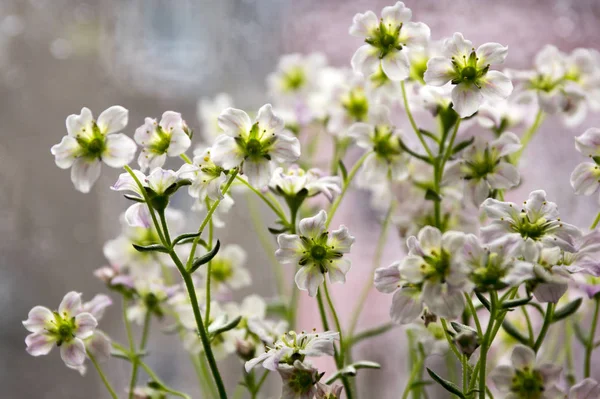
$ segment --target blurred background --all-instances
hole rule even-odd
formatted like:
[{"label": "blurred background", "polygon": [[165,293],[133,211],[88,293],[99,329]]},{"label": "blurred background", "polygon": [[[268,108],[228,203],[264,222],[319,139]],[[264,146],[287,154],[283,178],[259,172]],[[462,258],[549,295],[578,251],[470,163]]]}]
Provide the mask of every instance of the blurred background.
[{"label": "blurred background", "polygon": [[[100,0],[96,1],[46,0],[0,0],[0,325],[0,385],[3,398],[106,398],[103,386],[93,370],[83,377],[63,366],[56,350],[49,356],[34,358],[25,353],[23,320],[33,305],[57,306],[66,291],[78,290],[88,299],[106,289],[91,273],[106,262],[101,251],[105,241],[119,234],[118,215],[128,206],[123,198],[108,189],[120,172],[106,168],[90,195],[75,192],[67,172],[56,168],[50,149],[65,133],[65,117],[87,106],[97,114],[115,103],[130,109],[128,135],[148,116],[159,117],[165,109],[181,112],[192,129],[199,131],[196,100],[223,92],[231,94],[237,107],[255,109],[265,102],[265,76],[275,68],[279,56],[285,53],[323,51],[333,66],[346,66],[361,40],[347,35],[354,13],[380,9],[394,1],[310,0]],[[509,45],[508,67],[529,68],[534,54],[548,42],[567,52],[580,46],[600,49],[600,1],[588,0],[417,0],[405,2],[413,11],[414,19],[430,25],[433,39],[440,39],[460,30],[476,44],[491,41]],[[597,212],[597,197],[574,197],[568,177],[581,158],[574,148],[573,137],[591,126],[600,126],[598,115],[592,115],[577,129],[568,129],[550,117],[526,153],[523,185],[508,199],[521,200],[531,189],[544,188],[559,205],[563,219],[586,227]],[[334,286],[334,298],[343,307],[342,316],[346,322],[359,289],[369,272],[379,226],[366,206],[367,196],[355,191],[337,216],[357,238],[352,257],[354,267],[345,286]],[[402,331],[394,330],[360,347],[354,359],[366,358],[382,363],[384,371],[363,373],[360,378],[361,391],[373,398],[396,398],[407,377]],[[227,216],[235,227],[218,231],[221,242],[237,242],[249,252],[249,264],[255,283],[240,295],[256,292],[268,296],[274,293],[273,277],[252,228],[243,199]],[[157,331],[150,338],[148,362],[168,384],[199,397],[194,374],[179,343]],[[358,327],[387,322],[390,297],[373,292]],[[101,327],[117,340],[125,341],[118,304],[108,310]],[[119,393],[124,392],[130,365],[113,358],[106,368]],[[306,329],[320,326],[315,303],[302,293],[300,327]],[[391,233],[382,265],[397,259],[405,244]],[[240,366],[232,357],[222,364],[227,385],[233,387],[239,378]],[[278,378],[272,377],[264,398],[279,398]]]}]

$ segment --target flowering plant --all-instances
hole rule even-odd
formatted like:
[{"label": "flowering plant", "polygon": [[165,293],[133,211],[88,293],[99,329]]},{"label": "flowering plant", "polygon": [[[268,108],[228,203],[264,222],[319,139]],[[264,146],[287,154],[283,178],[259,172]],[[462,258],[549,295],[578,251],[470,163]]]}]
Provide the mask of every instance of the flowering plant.
[{"label": "flowering plant", "polygon": [[[595,336],[600,311],[599,212],[589,230],[561,220],[557,205],[540,189],[516,203],[504,200],[521,182],[520,161],[547,115],[558,115],[569,128],[580,123],[588,110],[600,109],[600,52],[580,48],[567,55],[550,45],[541,50],[527,71],[498,70],[509,55],[508,46],[487,42],[476,47],[459,32],[441,42],[433,42],[427,24],[413,21],[412,11],[401,1],[380,11],[355,14],[348,32],[364,41],[351,58],[351,69],[329,67],[323,54],[286,54],[267,80],[269,102],[252,113],[231,107],[233,100],[225,94],[199,102],[203,138],[194,144],[192,130],[177,111],[165,111],[160,120],[149,117],[128,137],[128,109],[114,105],[95,117],[87,107],[66,119],[67,135],[50,150],[59,168],[70,169],[75,190],[88,194],[100,176],[102,164],[125,169],[110,189],[123,192],[131,204],[120,217],[121,234],[103,246],[108,265],[94,272],[113,295],[99,294],[86,303],[79,292],[68,292],[56,310],[36,305],[25,320],[27,352],[33,356],[48,355],[56,344],[66,366],[83,373],[91,362],[112,397],[145,398],[190,397],[164,383],[143,358],[153,322],[169,323],[167,330],[190,354],[205,397],[229,398],[232,390],[224,384],[219,362],[230,355],[239,358],[239,386],[257,399],[266,380],[281,378],[283,399],[358,399],[357,375],[383,367],[371,359],[355,360],[355,344],[404,325],[410,368],[400,397],[428,398],[428,392],[467,399],[502,397],[516,399],[595,398],[600,396],[600,385],[591,378],[591,360],[598,343]],[[332,223],[349,191],[355,188],[371,194],[372,213],[379,217],[381,230],[371,274],[359,296],[348,326],[342,326],[331,290],[351,273],[355,238],[346,226]],[[237,303],[229,299],[233,291],[252,286],[254,270],[241,246],[216,240],[216,229],[236,222],[223,221],[229,209],[238,206],[241,191],[264,202],[276,221],[267,226],[251,208],[254,228],[271,259],[279,297],[266,299],[254,294]],[[590,128],[574,140],[575,149],[590,159],[577,166],[570,177],[574,193],[589,196],[600,187],[600,129]],[[372,287],[391,296],[390,322],[356,332],[357,322]],[[99,328],[103,313],[116,296],[121,298],[128,344],[117,342]],[[118,394],[103,372],[103,361],[128,361],[132,367],[128,391]],[[320,315],[323,328],[307,330],[297,324],[298,296],[307,294]],[[398,249],[394,264],[379,265],[389,226],[395,226],[407,249]],[[174,197],[188,195],[191,202],[190,210],[202,214],[200,226],[190,231],[185,213],[172,207]],[[576,338],[585,352],[582,373],[575,368],[572,347]],[[435,371],[424,363],[433,355],[447,357],[449,368]],[[336,368],[326,373],[314,358],[332,357]],[[329,172],[320,165],[327,152],[326,137],[332,142]],[[136,343],[131,323],[142,325],[142,337]],[[151,379],[146,385],[139,385],[140,367]],[[588,329],[582,316],[588,307],[593,317]],[[397,127],[406,118],[411,126],[408,132]],[[561,336],[568,341],[560,348],[552,347]],[[180,162],[178,169],[163,169],[171,162]],[[139,146],[138,169],[131,168]],[[476,122],[485,132],[470,133]],[[460,377],[450,366],[460,364]],[[419,111],[419,125],[412,112]]]}]

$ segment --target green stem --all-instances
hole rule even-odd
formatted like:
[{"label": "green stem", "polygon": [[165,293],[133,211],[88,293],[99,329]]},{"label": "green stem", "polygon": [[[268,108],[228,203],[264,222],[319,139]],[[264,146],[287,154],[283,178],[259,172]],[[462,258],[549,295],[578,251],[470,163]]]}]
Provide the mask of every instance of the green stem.
[{"label": "green stem", "polygon": [[573,335],[573,329],[572,320],[567,319],[565,323],[565,341],[566,341],[564,346],[566,358],[565,360],[566,364],[566,373],[567,387],[570,389],[576,382],[576,375],[574,363],[572,347]]},{"label": "green stem", "polygon": [[475,307],[471,297],[469,294],[465,293],[465,296],[470,312],[472,315],[475,322],[477,331],[479,336],[483,336],[483,333],[480,321]]},{"label": "green stem", "polygon": [[490,291],[490,317],[484,338],[480,350],[480,358],[478,362],[480,366],[479,373],[479,399],[485,399],[486,391],[486,376],[487,354],[492,342],[491,336],[492,334],[498,306],[498,296],[496,291]]},{"label": "green stem", "polygon": [[282,221],[287,223],[287,218],[283,212],[276,206],[262,193],[251,185],[244,179],[237,175],[236,179],[247,187],[257,195]]},{"label": "green stem", "polygon": [[374,255],[371,270],[370,277],[365,282],[356,305],[352,313],[351,319],[348,330],[348,336],[353,336],[355,330],[358,322],[359,317],[362,312],[370,291],[373,285],[373,278],[375,269],[379,267],[383,253],[392,216],[397,202],[393,201],[390,206],[388,211],[382,224],[380,233]]},{"label": "green stem", "polygon": [[594,230],[597,226],[600,221],[600,212],[599,212],[593,222],[591,226],[590,225],[590,230]]},{"label": "green stem", "polygon": [[[341,325],[339,321],[339,318],[335,309],[335,307],[331,298],[328,287],[327,280],[323,280],[323,287],[324,291],[330,310],[331,314],[334,320],[335,326],[338,332],[339,332],[340,348],[344,348],[344,344]],[[344,365],[344,351],[340,349],[339,360],[342,368]]]},{"label": "green stem", "polygon": [[448,332],[449,328],[446,319],[442,318],[441,318],[440,319],[445,336],[451,350],[459,361],[463,360],[462,359],[462,356],[456,347],[453,341]]},{"label": "green stem", "polygon": [[348,338],[346,340],[346,347],[349,349],[354,345],[363,340],[377,336],[385,333],[397,326],[392,323],[387,323],[377,327],[366,330],[351,336],[347,334]]},{"label": "green stem", "polygon": [[360,167],[364,162],[367,157],[371,152],[369,151],[364,154],[354,165],[350,172],[348,174],[346,181],[344,182],[341,194],[336,198],[328,212],[328,217],[325,225],[326,229],[330,224],[348,189],[351,183],[358,171]]},{"label": "green stem", "polygon": [[189,164],[192,164],[193,163],[191,159],[184,153],[185,154],[181,154],[180,157],[183,161]]},{"label": "green stem", "polygon": [[259,381],[256,385],[253,392],[252,393],[252,399],[254,399],[258,397],[259,396],[257,396],[264,382],[265,382],[270,370],[266,369],[268,370],[265,370]]},{"label": "green stem", "polygon": [[462,356],[461,362],[462,368],[462,383],[463,393],[466,395],[468,391],[468,377],[469,369],[468,364],[467,357],[464,353]]},{"label": "green stem", "polygon": [[[136,349],[130,322],[127,316],[127,310],[128,302],[126,298],[124,297],[122,309],[124,322],[128,341],[129,347],[129,351],[131,354],[135,353]],[[128,395],[129,399],[132,399],[137,377],[137,365],[135,361],[132,361],[132,371],[129,386],[129,393]]]},{"label": "green stem", "polygon": [[417,126],[409,107],[407,95],[404,81],[401,82],[401,87],[404,105],[405,109],[411,125],[413,129],[421,143],[423,147],[432,161],[434,158],[433,154],[426,142],[422,134]]},{"label": "green stem", "polygon": [[149,329],[151,318],[151,312],[147,311],[145,316],[144,321],[141,340],[139,350],[136,352],[135,346],[132,347],[131,352],[135,356],[132,360],[132,373],[129,388],[129,397],[132,398],[136,383],[137,383],[137,379],[140,361],[137,353],[143,352],[146,346],[147,341],[149,333]]},{"label": "green stem", "polygon": [[106,388],[113,399],[118,399],[118,397],[116,393],[108,380],[101,367],[91,352],[86,350],[88,356],[98,373]]},{"label": "green stem", "polygon": [[589,378],[591,374],[591,364],[592,354],[595,347],[595,337],[598,321],[600,310],[600,299],[598,296],[595,300],[595,304],[593,316],[587,343],[585,353],[584,374],[584,378]]},{"label": "green stem", "polygon": [[550,326],[551,325],[555,307],[556,306],[554,303],[548,302],[547,307],[542,327],[533,348],[532,349],[537,353],[541,346],[544,340]]},{"label": "green stem", "polygon": [[417,362],[414,363],[408,380],[404,390],[403,392],[402,399],[408,399],[409,396],[414,387],[412,387],[414,381],[418,376],[422,367],[423,367],[423,359],[420,358]]},{"label": "green stem", "polygon": [[528,333],[530,344],[531,345],[533,344],[534,340],[534,335],[533,326],[531,322],[531,319],[527,311],[526,306],[522,306],[521,308],[527,323]]},{"label": "green stem", "polygon": [[513,164],[518,164],[523,152],[529,143],[532,139],[539,128],[544,118],[544,111],[541,109],[539,109],[536,115],[535,119],[533,123],[530,127],[524,134],[521,140],[522,147],[519,151],[515,153],[512,159]]},{"label": "green stem", "polygon": [[[436,194],[441,195],[441,182],[443,178],[445,165],[452,153],[453,147],[461,121],[459,118],[456,122],[447,147],[444,152],[445,137],[443,137],[440,147],[440,153],[436,159],[432,158],[434,165],[434,190]],[[441,229],[442,225],[441,212],[441,200],[437,201],[434,201],[434,214],[436,227]],[[438,159],[440,155],[442,158]]]},{"label": "green stem", "polygon": [[[206,290],[206,295],[205,316],[204,320],[208,323],[210,322],[211,300],[211,285],[212,275],[211,277],[212,269],[212,261],[209,261],[207,265]],[[214,226],[212,219],[209,222],[209,226],[208,249],[210,251],[213,245]],[[209,201],[207,198],[206,203],[207,209],[209,209]]]},{"label": "green stem", "polygon": [[182,398],[186,399],[190,399],[190,396],[182,392],[170,388],[165,385],[151,368],[141,360],[138,361],[140,365],[146,372],[151,379],[160,385],[163,391]]}]

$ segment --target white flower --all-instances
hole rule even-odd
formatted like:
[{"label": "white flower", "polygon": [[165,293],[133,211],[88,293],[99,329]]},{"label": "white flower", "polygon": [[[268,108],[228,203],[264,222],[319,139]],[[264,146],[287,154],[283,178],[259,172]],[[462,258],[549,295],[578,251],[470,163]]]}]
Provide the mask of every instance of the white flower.
[{"label": "white flower", "polygon": [[202,152],[195,156],[191,164],[185,163],[177,173],[180,179],[189,179],[193,182],[188,188],[190,196],[204,202],[206,198],[213,200],[222,199],[223,195],[221,191],[221,185],[227,180],[227,176],[223,172],[222,168],[215,165],[211,158],[211,148],[205,148]]},{"label": "white flower", "polygon": [[[230,211],[234,204],[234,199],[228,194],[223,197],[216,210],[213,214],[212,219],[213,226],[217,228],[221,228],[225,226],[225,222],[223,220],[226,214]],[[205,201],[196,201],[191,208],[193,211],[202,213],[207,212],[207,209]]]},{"label": "white flower", "polygon": [[587,378],[575,385],[570,389],[568,399],[594,399],[600,397],[600,384],[591,378]]},{"label": "white flower", "polygon": [[[247,256],[246,251],[238,245],[234,244],[230,244],[221,248],[215,257],[211,261],[211,283],[215,290],[226,288],[230,290],[236,290],[250,285],[252,281],[249,271],[245,267]],[[206,276],[208,268],[205,265],[200,271],[201,275]]]},{"label": "white flower", "polygon": [[366,43],[357,50],[353,56],[351,62],[354,71],[359,72],[366,76],[373,74],[380,64],[383,71],[389,79],[396,81],[404,80],[409,77],[410,66],[407,54],[412,47],[417,47],[426,44],[430,36],[430,28],[422,22],[410,22],[413,12],[400,1],[393,6],[384,7],[381,13],[381,19],[378,19],[374,12],[368,11],[363,14],[358,13],[354,16],[352,25],[349,30],[350,35],[365,38]]},{"label": "white flower", "polygon": [[526,121],[528,116],[535,112],[532,109],[535,104],[535,99],[530,91],[514,92],[507,99],[491,102],[486,100],[481,106],[477,114],[477,121],[481,126],[491,130],[495,133],[499,134],[505,131],[521,124]]},{"label": "white flower", "polygon": [[584,162],[578,165],[572,173],[570,179],[571,184],[577,195],[591,195],[599,189],[600,185],[600,169],[596,161],[600,155],[600,129],[596,128],[590,128],[581,135],[575,138],[575,145],[577,150],[586,156],[590,157],[595,162]]},{"label": "white flower", "polygon": [[508,155],[516,152],[522,147],[519,138],[511,132],[505,132],[497,139],[489,142],[479,137],[466,149],[461,154],[461,159],[449,164],[444,174],[443,184],[455,182],[464,178],[467,197],[471,199],[474,205],[478,206],[489,197],[492,190],[502,190],[511,188],[519,184],[520,176],[517,168],[504,158]]},{"label": "white flower", "polygon": [[155,119],[151,118],[145,118],[145,124],[136,129],[134,136],[135,140],[142,148],[138,159],[138,163],[142,171],[148,169],[152,170],[158,167],[162,167],[166,160],[167,156],[178,156],[184,153],[191,146],[191,141],[188,133],[188,128],[179,113],[171,111],[167,111],[163,113],[160,123]]},{"label": "white flower", "polygon": [[281,399],[313,399],[317,392],[316,385],[319,379],[318,372],[310,363],[297,360],[291,365],[285,364],[280,365],[277,369],[282,379],[282,392]]},{"label": "white flower", "polygon": [[160,278],[155,278],[151,279],[137,279],[134,283],[134,287],[136,294],[136,298],[132,305],[126,310],[128,320],[132,321],[139,325],[143,324],[147,313],[153,313],[159,316],[163,314],[160,305],[168,299],[172,292],[164,284],[163,280]]},{"label": "white flower", "polygon": [[266,78],[270,96],[285,103],[294,105],[303,100],[306,101],[309,94],[318,88],[318,81],[321,69],[325,67],[327,63],[326,57],[321,53],[313,53],[306,55],[295,53],[281,56],[278,63],[276,71],[271,74]]},{"label": "white flower", "polygon": [[342,385],[334,384],[330,385],[326,385],[322,383],[318,382],[317,385],[317,390],[316,394],[315,399],[341,399],[341,394],[343,387]]},{"label": "white flower", "polygon": [[[469,290],[473,284],[468,280],[469,268],[462,259],[461,252],[465,239],[465,234],[454,231],[449,231],[443,234],[437,228],[430,226],[423,227],[417,237],[413,236],[409,237],[407,241],[409,253],[398,266],[399,275],[409,283],[402,290],[402,301],[400,297],[392,306],[405,307],[408,314],[401,320],[406,320],[410,316],[414,318],[420,313],[419,305],[421,301],[434,313],[440,317],[453,318],[459,317],[464,308],[463,292]],[[412,308],[410,313],[407,308]]]},{"label": "white flower", "polygon": [[280,234],[277,239],[279,247],[275,254],[278,260],[283,263],[287,263],[301,266],[295,276],[295,281],[299,289],[307,291],[313,298],[317,293],[318,289],[325,279],[324,275],[327,273],[331,282],[344,283],[346,279],[345,275],[351,267],[350,261],[343,256],[350,252],[351,246],[354,242],[354,237],[350,235],[346,227],[342,225],[340,228],[329,233],[325,226],[328,214],[322,209],[315,217],[302,219],[299,224],[299,234]]},{"label": "white flower", "polygon": [[215,164],[225,169],[230,169],[242,165],[242,170],[252,185],[261,188],[267,185],[272,175],[273,160],[283,162],[294,162],[300,157],[300,142],[288,132],[284,130],[284,121],[275,115],[270,104],[265,104],[259,111],[254,124],[244,111],[238,109],[228,108],[221,113],[218,120],[220,126],[224,133],[217,138],[212,148],[212,159]]},{"label": "white flower", "polygon": [[277,370],[282,363],[292,365],[295,360],[304,361],[305,357],[333,356],[334,352],[334,341],[339,340],[339,333],[330,331],[319,333],[307,333],[303,332],[298,334],[292,330],[282,336],[270,346],[266,352],[259,356],[245,363],[245,368],[247,372],[256,366],[260,364],[266,369],[273,371]]},{"label": "white flower", "polygon": [[211,143],[221,134],[224,133],[218,124],[218,118],[222,111],[225,109],[233,106],[233,100],[230,95],[224,93],[220,93],[213,98],[203,98],[198,101],[197,108],[197,115],[202,127],[202,134],[204,141]]},{"label": "white flower", "polygon": [[329,201],[333,201],[334,196],[341,193],[341,186],[342,184],[340,176],[322,176],[322,172],[318,169],[312,168],[306,171],[295,164],[286,169],[280,167],[275,170],[269,186],[277,192],[289,197],[296,197],[302,190],[306,190],[306,197],[312,197],[322,193]]},{"label": "white flower", "polygon": [[365,79],[359,75],[355,75],[351,70],[344,71],[345,79],[334,88],[331,101],[327,104],[328,110],[327,131],[331,134],[342,139],[346,137],[348,128],[355,122],[367,122],[369,107],[371,102],[365,87]]},{"label": "white flower", "polygon": [[83,340],[92,336],[97,325],[97,321],[91,313],[82,311],[81,294],[76,292],[68,292],[61,302],[57,311],[53,312],[48,308],[41,306],[36,306],[29,312],[28,319],[22,322],[26,329],[32,333],[26,337],[27,352],[33,356],[47,355],[55,344],[60,347],[60,354],[66,365],[72,368],[77,368],[83,365],[86,358],[86,348]]},{"label": "white flower", "polygon": [[505,99],[511,94],[513,87],[510,79],[504,73],[489,70],[491,65],[503,63],[509,49],[497,43],[485,43],[475,50],[472,43],[464,38],[461,33],[455,33],[452,38],[447,39],[444,44],[443,56],[430,58],[424,77],[425,82],[429,85],[442,86],[449,82],[456,86],[452,90],[453,109],[462,117],[467,117],[477,112],[484,100],[496,101]]},{"label": "white flower", "polygon": [[516,345],[511,355],[512,366],[505,365],[501,365],[495,368],[490,374],[490,378],[500,392],[508,395],[507,398],[522,399],[532,398],[547,399],[560,399],[564,398],[564,394],[557,388],[556,384],[558,383],[561,372],[561,367],[549,363],[544,364],[536,363],[536,354],[531,348],[521,345]]},{"label": "white flower", "polygon": [[518,239],[521,254],[534,242],[540,242],[549,247],[556,246],[566,251],[575,252],[574,240],[581,236],[580,230],[576,227],[560,220],[557,204],[546,200],[546,193],[542,189],[530,193],[528,200],[524,202],[522,206],[508,202],[504,202],[489,198],[482,204],[481,208],[492,222],[487,226],[481,228],[481,235],[485,243],[489,242]]},{"label": "white flower", "polygon": [[71,179],[77,190],[84,193],[88,193],[100,175],[102,161],[112,168],[120,168],[132,161],[136,151],[135,141],[120,132],[128,123],[128,110],[120,106],[113,106],[102,112],[96,121],[88,108],[82,108],[80,115],[71,115],[66,119],[67,135],[63,137],[62,141],[51,148],[51,152],[55,157],[56,165],[63,170],[71,167]]},{"label": "white flower", "polygon": [[372,151],[365,160],[361,170],[359,178],[362,185],[370,185],[389,180],[393,181],[404,180],[409,176],[408,166],[409,158],[400,145],[400,132],[391,124],[389,108],[379,105],[371,108],[369,112],[369,123],[359,122],[352,125],[347,134],[354,139],[359,147]]}]

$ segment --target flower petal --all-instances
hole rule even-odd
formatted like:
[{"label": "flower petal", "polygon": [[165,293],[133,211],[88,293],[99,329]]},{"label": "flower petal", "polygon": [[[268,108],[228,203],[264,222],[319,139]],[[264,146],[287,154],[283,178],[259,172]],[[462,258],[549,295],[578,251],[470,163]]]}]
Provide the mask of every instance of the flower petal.
[{"label": "flower petal", "polygon": [[311,238],[316,238],[320,236],[325,230],[325,223],[327,219],[327,215],[325,211],[321,210],[314,216],[309,218],[305,218],[300,221],[299,225],[299,229],[300,235]]},{"label": "flower petal", "polygon": [[399,262],[396,262],[391,265],[387,267],[383,268],[379,268],[375,270],[374,279],[374,284],[376,288],[379,292],[386,293],[391,293],[397,290],[400,286],[401,278],[400,280]]},{"label": "flower petal", "polygon": [[28,315],[28,319],[22,322],[24,327],[29,331],[35,333],[43,331],[47,328],[49,323],[50,323],[54,320],[54,316],[51,310],[45,307],[41,306],[36,306],[30,310]]},{"label": "flower petal", "polygon": [[81,298],[81,294],[74,291],[71,291],[65,295],[59,306],[58,311],[61,316],[66,314],[68,317],[72,317],[78,314],[81,310],[82,305]]},{"label": "flower petal", "polygon": [[480,46],[479,46],[476,52],[478,59],[478,66],[485,66],[491,64],[501,64],[505,61],[508,51],[508,47],[502,45],[498,43],[486,43]]},{"label": "flower petal", "polygon": [[419,317],[423,309],[423,305],[421,299],[420,292],[414,288],[404,287],[399,290],[393,295],[392,304],[390,310],[390,317],[394,323],[401,324],[405,324],[413,322]]},{"label": "flower petal", "polygon": [[128,110],[121,106],[112,106],[104,111],[100,114],[97,120],[97,124],[102,134],[107,135],[119,132],[127,126],[128,120]]},{"label": "flower petal", "polygon": [[328,264],[328,272],[329,279],[331,283],[346,283],[346,275],[351,267],[351,263],[349,260],[342,258],[334,260]]},{"label": "flower petal", "polygon": [[379,64],[378,50],[374,47],[368,44],[365,44],[358,48],[354,54],[351,60],[351,65],[354,72],[361,74],[366,77],[370,76],[372,74],[376,71]]},{"label": "flower petal", "polygon": [[271,104],[264,104],[259,110],[256,119],[259,125],[259,129],[262,131],[266,129],[269,132],[278,132],[282,130],[284,126],[284,122],[283,119],[276,115],[273,111]]},{"label": "flower petal", "polygon": [[47,355],[51,350],[56,342],[52,337],[41,332],[31,334],[26,337],[25,342],[27,346],[26,350],[30,355],[35,356]]},{"label": "flower petal", "polygon": [[69,366],[77,367],[81,366],[85,362],[86,356],[85,346],[83,341],[78,338],[74,338],[68,342],[64,342],[60,347],[60,351],[61,357],[65,363]]},{"label": "flower petal", "polygon": [[410,71],[410,64],[407,56],[405,51],[394,51],[387,54],[381,61],[381,65],[384,72],[389,79],[393,81],[402,81],[408,78]]},{"label": "flower petal", "polygon": [[79,338],[84,339],[89,337],[93,334],[96,327],[98,323],[95,317],[91,313],[85,312],[83,313],[79,313],[75,318],[75,324],[76,328],[75,332],[75,336]]},{"label": "flower petal", "polygon": [[77,190],[83,193],[88,193],[91,189],[91,188],[99,178],[101,170],[101,162],[97,159],[90,160],[83,158],[79,158],[74,161],[71,170],[71,180]]},{"label": "flower petal", "polygon": [[230,169],[239,165],[240,165],[243,160],[243,155],[233,137],[228,136],[223,134],[217,137],[212,147],[212,159],[215,164],[224,168],[225,169]]},{"label": "flower petal", "polygon": [[481,93],[485,99],[492,102],[506,99],[512,93],[513,85],[510,79],[504,74],[498,71],[489,71],[480,81],[481,89]]},{"label": "flower petal", "polygon": [[60,143],[55,145],[51,147],[51,152],[55,157],[55,162],[58,167],[62,169],[67,169],[72,166],[76,158],[79,154],[81,149],[77,141],[74,137],[68,135],[63,137]]},{"label": "flower petal", "polygon": [[253,186],[260,189],[268,185],[270,181],[272,174],[272,170],[271,163],[265,159],[261,159],[256,161],[247,159],[244,163],[243,168],[244,175],[247,177],[249,183]]},{"label": "flower petal", "polygon": [[379,24],[379,20],[373,11],[368,11],[363,14],[358,12],[353,18],[353,22],[349,30],[349,34],[353,36],[360,37],[367,37],[372,35],[377,28]]},{"label": "flower petal", "polygon": [[447,83],[452,80],[454,73],[453,67],[450,59],[445,57],[431,57],[427,63],[427,68],[425,72],[424,77],[425,82],[429,85],[436,86],[443,86]]},{"label": "flower petal", "polygon": [[515,369],[509,366],[505,365],[500,365],[495,368],[490,374],[490,378],[494,383],[495,387],[501,392],[509,392],[511,387],[513,383],[513,379],[515,375]]},{"label": "flower petal", "polygon": [[535,364],[536,355],[534,351],[530,348],[523,345],[517,344],[513,350],[511,357],[511,361],[514,367],[518,370],[523,370],[524,368],[528,368],[532,370]]},{"label": "flower petal", "polygon": [[121,133],[117,134],[111,134],[106,139],[106,148],[102,155],[102,160],[109,166],[115,168],[120,168],[130,163],[134,159],[137,148],[134,140],[124,134]]},{"label": "flower petal", "polygon": [[242,110],[233,108],[227,108],[218,116],[218,124],[225,134],[232,137],[236,137],[240,135],[244,135],[249,132],[252,126],[252,122],[247,113]]},{"label": "flower petal", "polygon": [[178,156],[184,153],[189,148],[191,144],[191,140],[189,136],[185,132],[182,128],[177,128],[172,131],[170,139],[170,143],[167,152],[167,156]]},{"label": "flower petal", "polygon": [[451,95],[454,110],[463,118],[473,115],[476,112],[483,101],[483,96],[480,89],[472,84],[460,83],[453,88]]},{"label": "flower petal", "polygon": [[318,267],[308,266],[304,266],[299,269],[295,276],[295,280],[297,287],[301,290],[308,291],[310,297],[315,297],[319,287],[324,281],[324,277]]}]

